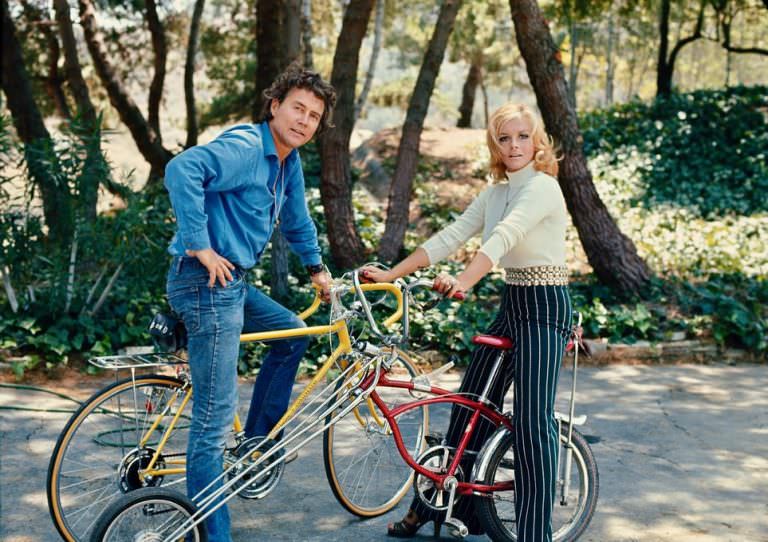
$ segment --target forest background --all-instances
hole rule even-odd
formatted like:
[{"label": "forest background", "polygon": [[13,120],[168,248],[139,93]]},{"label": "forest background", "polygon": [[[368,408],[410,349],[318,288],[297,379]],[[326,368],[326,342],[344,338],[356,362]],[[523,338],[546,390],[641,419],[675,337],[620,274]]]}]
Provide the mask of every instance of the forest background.
[{"label": "forest background", "polygon": [[[154,311],[167,309],[163,289],[174,220],[161,180],[166,162],[185,147],[206,142],[231,123],[258,121],[262,91],[291,61],[314,67],[340,91],[334,129],[302,150],[310,208],[319,227],[325,260],[336,275],[369,260],[394,261],[453,219],[483,185],[488,163],[482,133],[489,112],[510,99],[538,106],[563,155],[559,177],[573,223],[568,233],[574,303],[585,315],[587,336],[625,342],[696,339],[747,350],[754,359],[765,361],[768,350],[768,164],[768,0],[623,0],[619,2],[460,0],[193,0],[2,0],[2,97],[0,113],[0,351],[19,378],[27,371],[81,363],[82,358],[150,342],[146,327]],[[500,292],[501,272],[495,272],[474,290],[471,303],[447,302],[414,320],[414,349],[437,350],[466,362],[472,335],[488,325]],[[304,272],[278,234],[250,279],[298,311],[311,297]],[[244,349],[239,369],[245,373],[258,368],[261,346]],[[327,343],[316,341],[303,367],[310,373],[327,354]],[[429,272],[455,271],[474,253],[472,246]]]}]

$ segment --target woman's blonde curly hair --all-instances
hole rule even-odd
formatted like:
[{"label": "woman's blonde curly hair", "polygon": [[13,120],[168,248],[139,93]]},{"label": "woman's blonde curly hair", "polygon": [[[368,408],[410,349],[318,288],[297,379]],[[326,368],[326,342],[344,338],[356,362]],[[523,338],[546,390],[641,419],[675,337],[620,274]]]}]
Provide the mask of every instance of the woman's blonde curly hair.
[{"label": "woman's blonde curly hair", "polygon": [[552,138],[546,133],[543,122],[538,114],[526,105],[517,103],[507,103],[495,111],[489,119],[487,131],[487,145],[490,152],[490,174],[492,183],[506,180],[506,167],[503,162],[498,139],[501,128],[507,121],[521,117],[527,119],[531,126],[531,135],[534,147],[534,169],[556,177],[558,172],[558,159]]}]

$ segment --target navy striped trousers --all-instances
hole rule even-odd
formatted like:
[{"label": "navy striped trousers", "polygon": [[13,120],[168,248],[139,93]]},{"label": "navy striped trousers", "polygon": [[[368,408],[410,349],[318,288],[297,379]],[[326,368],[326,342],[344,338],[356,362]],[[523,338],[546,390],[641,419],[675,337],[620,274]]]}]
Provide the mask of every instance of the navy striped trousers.
[{"label": "navy striped trousers", "polygon": [[[552,538],[550,521],[554,497],[559,439],[554,414],[554,403],[560,365],[571,326],[572,308],[567,286],[519,286],[505,285],[498,315],[485,333],[512,338],[513,351],[505,357],[501,373],[490,388],[489,399],[501,410],[507,392],[514,381],[514,403],[516,506],[518,542],[550,542]],[[480,345],[475,351],[460,387],[460,392],[479,395],[485,386],[499,350]],[[446,437],[449,446],[457,446],[472,413],[469,409],[454,404]],[[454,516],[462,520],[474,534],[483,533],[474,512],[473,498],[462,497],[454,509]],[[482,417],[469,443],[468,450],[479,451],[496,428]],[[435,512],[415,498],[411,506],[420,519],[440,519]],[[465,454],[461,465],[466,478],[470,475],[476,454]]]}]

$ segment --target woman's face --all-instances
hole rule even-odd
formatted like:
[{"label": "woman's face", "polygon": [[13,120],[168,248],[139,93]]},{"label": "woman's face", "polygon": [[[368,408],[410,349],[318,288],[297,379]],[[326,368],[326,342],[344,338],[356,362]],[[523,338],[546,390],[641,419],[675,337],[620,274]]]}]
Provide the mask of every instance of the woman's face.
[{"label": "woman's face", "polygon": [[532,136],[531,132],[532,128],[529,121],[524,117],[518,117],[506,121],[501,127],[497,139],[502,160],[507,170],[511,172],[517,171],[523,168],[533,160],[535,153]]}]

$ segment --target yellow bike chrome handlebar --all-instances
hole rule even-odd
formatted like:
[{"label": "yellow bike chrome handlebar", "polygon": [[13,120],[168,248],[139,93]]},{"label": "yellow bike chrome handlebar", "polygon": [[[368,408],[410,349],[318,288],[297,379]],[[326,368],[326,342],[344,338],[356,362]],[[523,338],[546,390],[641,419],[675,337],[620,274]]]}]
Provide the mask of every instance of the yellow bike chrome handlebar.
[{"label": "yellow bike chrome handlebar", "polygon": [[[368,283],[360,285],[363,291],[386,291],[393,294],[397,302],[397,307],[394,313],[384,320],[383,324],[388,327],[399,320],[402,316],[403,312],[403,295],[401,289],[392,283]],[[302,312],[298,314],[298,318],[305,320],[317,311],[322,301],[321,291],[319,286],[313,285],[315,289],[315,296],[310,306]],[[354,288],[350,288],[349,292],[354,292]]]}]

